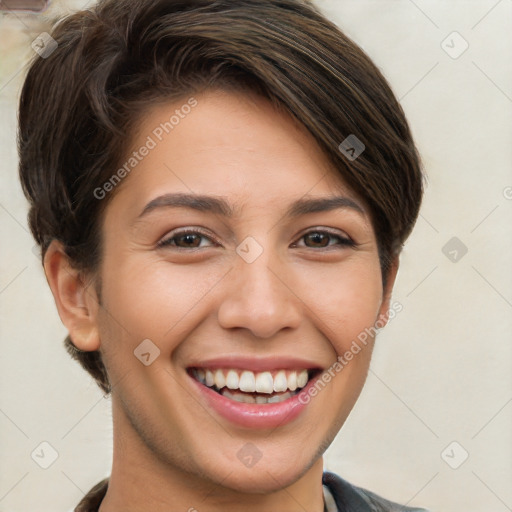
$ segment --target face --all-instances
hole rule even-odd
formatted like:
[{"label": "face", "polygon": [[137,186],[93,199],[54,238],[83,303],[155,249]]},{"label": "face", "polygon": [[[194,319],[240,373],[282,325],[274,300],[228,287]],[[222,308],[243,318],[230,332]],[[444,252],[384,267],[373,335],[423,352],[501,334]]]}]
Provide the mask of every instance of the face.
[{"label": "face", "polygon": [[[372,339],[346,364],[334,365],[366,328],[371,328],[386,310],[375,234],[364,202],[345,185],[311,137],[289,117],[274,110],[265,100],[233,93],[214,91],[195,96],[197,103],[168,134],[157,129],[186,102],[158,105],[146,113],[133,142],[134,151],[147,144],[150,136],[154,143],[116,190],[106,210],[103,222],[102,303],[97,318],[101,349],[113,388],[114,422],[124,435],[158,460],[194,476],[238,491],[265,492],[295,481],[314,465],[344,423],[362,388],[370,361]],[[331,378],[322,380],[329,368]]]}]

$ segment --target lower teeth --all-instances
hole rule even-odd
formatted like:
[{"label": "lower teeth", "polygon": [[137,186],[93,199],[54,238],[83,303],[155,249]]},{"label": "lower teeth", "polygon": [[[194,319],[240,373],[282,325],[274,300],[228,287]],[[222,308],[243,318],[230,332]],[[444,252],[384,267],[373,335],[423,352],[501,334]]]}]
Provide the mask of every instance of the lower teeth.
[{"label": "lower teeth", "polygon": [[253,395],[241,392],[234,392],[224,387],[219,393],[225,397],[233,400],[238,402],[254,404],[259,404],[278,403],[283,401],[291,397],[297,393],[288,391],[283,393],[276,394],[269,396]]}]

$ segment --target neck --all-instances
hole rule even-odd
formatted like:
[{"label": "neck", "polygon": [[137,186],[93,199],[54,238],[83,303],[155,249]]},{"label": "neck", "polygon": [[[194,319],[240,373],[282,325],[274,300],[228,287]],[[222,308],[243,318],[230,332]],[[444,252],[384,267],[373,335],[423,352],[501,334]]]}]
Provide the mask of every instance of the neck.
[{"label": "neck", "polygon": [[307,510],[311,512],[323,512],[324,508],[322,483],[323,461],[321,456],[292,483],[284,486],[280,484],[280,480],[266,470],[267,478],[271,483],[265,486],[269,491],[247,492],[247,487],[243,490],[233,488],[241,486],[238,481],[232,488],[230,485],[236,472],[235,468],[218,475],[206,475],[200,468],[189,464],[186,457],[177,458],[173,461],[160,459],[155,453],[133,428],[130,423],[113,402],[114,432],[114,446],[112,470],[106,495],[101,504],[98,512],[117,512],[121,510],[129,512],[173,512],[177,511],[200,512],[259,512],[263,510],[286,512],[297,512]]}]

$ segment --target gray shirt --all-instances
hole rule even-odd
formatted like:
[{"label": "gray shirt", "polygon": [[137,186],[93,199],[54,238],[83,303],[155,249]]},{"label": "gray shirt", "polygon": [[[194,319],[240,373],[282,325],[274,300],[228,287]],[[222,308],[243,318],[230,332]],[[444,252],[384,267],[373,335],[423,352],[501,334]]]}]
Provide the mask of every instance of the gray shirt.
[{"label": "gray shirt", "polygon": [[414,508],[409,507],[392,502],[373,493],[365,489],[355,486],[333,473],[324,471],[322,479],[324,490],[324,497],[326,505],[324,512],[428,512],[426,509]]}]

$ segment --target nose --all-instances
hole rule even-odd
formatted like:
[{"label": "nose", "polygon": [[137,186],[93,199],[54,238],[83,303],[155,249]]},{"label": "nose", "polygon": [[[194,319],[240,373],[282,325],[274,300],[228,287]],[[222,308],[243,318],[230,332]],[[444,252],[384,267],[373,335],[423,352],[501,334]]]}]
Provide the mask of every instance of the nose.
[{"label": "nose", "polygon": [[271,254],[269,250],[265,250],[256,260],[250,263],[236,255],[235,266],[229,274],[223,294],[223,299],[218,311],[218,319],[220,326],[226,329],[242,328],[250,330],[253,336],[260,338],[270,338],[283,329],[290,328],[294,329],[298,327],[302,317],[300,291],[295,289],[292,281],[290,272],[285,272],[284,265],[279,259]]}]

